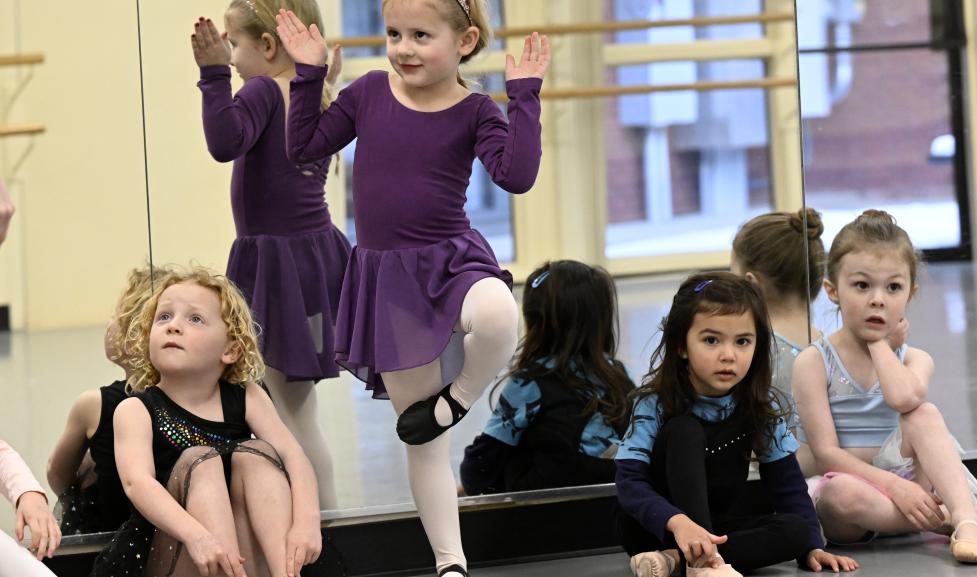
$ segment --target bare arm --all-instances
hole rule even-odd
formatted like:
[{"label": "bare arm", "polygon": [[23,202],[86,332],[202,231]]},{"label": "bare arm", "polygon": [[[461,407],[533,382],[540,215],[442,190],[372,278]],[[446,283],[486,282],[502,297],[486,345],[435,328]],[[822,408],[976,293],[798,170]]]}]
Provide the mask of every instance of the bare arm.
[{"label": "bare arm", "polygon": [[289,576],[297,575],[301,567],[316,560],[321,550],[320,511],[316,478],[310,462],[301,447],[280,419],[268,395],[258,386],[252,383],[247,386],[246,397],[246,421],[256,437],[270,444],[278,452],[289,475],[292,500],[292,525],[286,540],[287,567]]},{"label": "bare arm", "polygon": [[912,411],[926,400],[928,392],[928,385],[934,371],[934,363],[929,354],[919,349],[909,348],[905,356],[904,362],[900,360],[887,339],[869,343],[868,348],[879,379],[886,404],[900,413],[906,413]]},{"label": "bare arm", "polygon": [[877,468],[867,463],[840,447],[828,400],[825,368],[819,352],[815,347],[809,347],[800,353],[794,364],[792,380],[792,390],[797,406],[797,410],[820,474],[833,471],[853,473],[881,487],[886,487],[902,479],[894,474]]},{"label": "bare arm", "polygon": [[65,428],[48,460],[47,479],[51,488],[56,495],[63,494],[75,480],[91,438],[97,428],[101,410],[101,392],[96,389],[83,392],[76,400],[69,411]]}]

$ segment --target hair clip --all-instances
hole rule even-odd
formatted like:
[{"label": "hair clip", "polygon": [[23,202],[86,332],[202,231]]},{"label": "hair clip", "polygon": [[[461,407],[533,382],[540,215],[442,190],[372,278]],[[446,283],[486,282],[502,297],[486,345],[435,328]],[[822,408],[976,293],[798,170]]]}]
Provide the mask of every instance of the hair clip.
[{"label": "hair clip", "polygon": [[699,293],[707,286],[712,283],[714,279],[709,279],[702,281],[693,288],[694,293]]},{"label": "hair clip", "polygon": [[545,279],[549,276],[550,272],[551,271],[547,270],[542,273],[533,280],[530,287],[534,289],[539,287]]},{"label": "hair clip", "polygon": [[465,13],[470,25],[474,25],[471,15],[470,10],[470,6],[468,0],[456,0],[459,5]]}]

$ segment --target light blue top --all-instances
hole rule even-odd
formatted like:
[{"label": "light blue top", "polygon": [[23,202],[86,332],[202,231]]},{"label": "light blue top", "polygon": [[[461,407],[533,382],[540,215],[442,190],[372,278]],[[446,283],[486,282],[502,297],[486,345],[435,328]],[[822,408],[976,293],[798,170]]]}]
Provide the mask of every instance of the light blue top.
[{"label": "light blue top", "polygon": [[[617,454],[617,460],[631,459],[650,463],[653,448],[660,426],[661,413],[657,394],[652,394],[639,400],[635,407],[630,427]],[[735,400],[732,393],[721,397],[708,397],[697,394],[697,401],[692,408],[693,415],[710,422],[720,422],[730,417],[735,409]],[[769,445],[758,458],[760,462],[765,463],[776,461],[795,452],[799,446],[797,441],[788,429],[785,420],[780,418],[776,424]]]},{"label": "light blue top", "polygon": [[[863,387],[852,378],[843,363],[836,349],[826,336],[812,344],[821,352],[827,378],[826,383],[829,403],[840,447],[844,448],[857,447],[881,447],[890,434],[897,428],[899,413],[886,404],[878,381],[870,387]],[[904,361],[908,346],[904,344],[895,351],[900,361]],[[802,426],[798,425],[796,433],[800,442],[808,442]]]},{"label": "light blue top", "polygon": [[791,384],[794,361],[804,347],[797,345],[774,331],[772,342],[773,349],[772,376],[772,386],[781,392],[790,402],[791,413],[787,423],[789,427],[796,428],[800,422],[796,410],[796,405],[792,395]]}]

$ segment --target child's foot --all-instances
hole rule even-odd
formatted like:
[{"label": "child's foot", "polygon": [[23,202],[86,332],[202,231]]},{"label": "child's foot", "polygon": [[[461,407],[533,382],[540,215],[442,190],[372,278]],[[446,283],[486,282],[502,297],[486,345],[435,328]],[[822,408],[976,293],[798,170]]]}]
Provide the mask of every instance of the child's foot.
[{"label": "child's foot", "polygon": [[977,563],[977,521],[971,520],[964,520],[957,524],[954,532],[950,537],[950,549],[951,553],[956,560],[965,563]]},{"label": "child's foot", "polygon": [[469,410],[450,394],[451,383],[438,393],[426,399],[410,405],[399,417],[397,423],[397,434],[403,442],[413,445],[420,445],[431,441],[456,424],[466,415]]},{"label": "child's foot", "polygon": [[630,566],[635,577],[671,577],[676,571],[678,564],[677,559],[666,553],[661,551],[652,551],[638,554],[630,558]]},{"label": "child's foot", "polygon": [[468,574],[466,570],[457,564],[453,564],[439,571],[438,576],[441,577],[468,577]]},{"label": "child's foot", "polygon": [[686,565],[686,577],[744,577],[730,565],[724,562],[722,558],[718,554],[708,561],[700,561],[699,566],[694,567],[691,565]]}]

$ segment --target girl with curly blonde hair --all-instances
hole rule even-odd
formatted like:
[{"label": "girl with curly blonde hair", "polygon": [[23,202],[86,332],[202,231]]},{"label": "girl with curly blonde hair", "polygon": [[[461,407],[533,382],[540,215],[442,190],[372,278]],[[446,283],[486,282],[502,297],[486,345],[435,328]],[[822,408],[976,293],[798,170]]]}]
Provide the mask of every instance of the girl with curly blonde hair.
[{"label": "girl with curly blonde hair", "polygon": [[297,575],[302,566],[315,561],[321,550],[318,491],[312,467],[298,443],[279,418],[266,392],[253,383],[263,375],[264,367],[249,306],[230,280],[200,267],[175,273],[163,278],[126,334],[125,347],[133,370],[128,382],[135,395],[119,404],[114,419],[116,456],[123,488],[136,509],[96,561],[92,575],[214,575],[220,572],[236,577],[250,574]]}]

